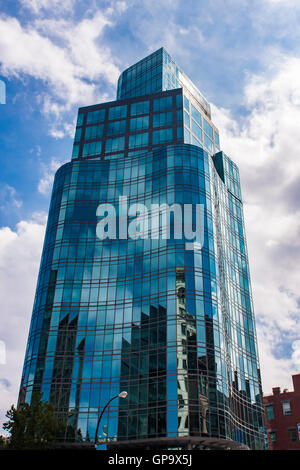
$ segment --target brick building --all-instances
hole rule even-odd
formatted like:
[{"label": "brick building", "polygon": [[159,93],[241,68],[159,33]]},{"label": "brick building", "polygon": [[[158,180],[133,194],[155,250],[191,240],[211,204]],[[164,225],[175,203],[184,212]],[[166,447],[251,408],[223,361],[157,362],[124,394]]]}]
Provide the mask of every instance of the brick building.
[{"label": "brick building", "polygon": [[292,376],[294,391],[289,391],[285,388],[282,393],[279,386],[272,389],[273,394],[271,395],[264,396],[263,400],[265,411],[266,426],[268,438],[269,450],[300,450],[300,374]]}]

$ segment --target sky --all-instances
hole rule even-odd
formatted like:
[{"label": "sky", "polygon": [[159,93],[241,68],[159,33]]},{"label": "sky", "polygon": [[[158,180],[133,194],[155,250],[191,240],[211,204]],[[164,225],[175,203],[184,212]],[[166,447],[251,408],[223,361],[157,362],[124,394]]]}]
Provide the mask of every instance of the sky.
[{"label": "sky", "polygon": [[[239,165],[240,170],[261,367],[264,393],[271,393],[272,387],[292,388],[291,375],[300,372],[300,90],[300,2],[295,0],[119,0],[0,0],[0,79],[6,84],[6,103],[0,105],[0,424],[11,404],[16,402],[21,375],[54,173],[61,164],[70,160],[75,123],[78,107],[116,99],[116,80],[121,71],[163,45],[181,68],[194,82],[212,106],[212,120],[219,129],[222,150]],[[1,353],[4,344],[6,353],[6,361]]]}]

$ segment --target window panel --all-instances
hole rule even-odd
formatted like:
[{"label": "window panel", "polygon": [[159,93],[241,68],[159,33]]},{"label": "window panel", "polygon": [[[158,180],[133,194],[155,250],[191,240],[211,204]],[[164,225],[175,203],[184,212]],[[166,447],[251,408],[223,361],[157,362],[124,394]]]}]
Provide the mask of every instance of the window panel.
[{"label": "window panel", "polygon": [[201,114],[192,103],[191,106],[191,114],[193,119],[201,126],[202,124],[202,119]]},{"label": "window panel", "polygon": [[158,98],[160,99],[155,99],[153,103],[153,108],[154,112],[167,110],[168,109],[172,108],[172,96],[167,96],[169,97]]},{"label": "window panel", "polygon": [[188,112],[190,108],[189,107],[190,104],[188,99],[185,95],[184,98],[184,108],[188,110]]},{"label": "window panel", "polygon": [[99,122],[103,122],[105,118],[105,109],[100,109],[102,110],[99,110],[88,112],[87,119],[87,124],[89,124]]},{"label": "window panel", "polygon": [[212,153],[213,153],[213,142],[208,138],[206,134],[204,134],[204,144],[207,149]]},{"label": "window panel", "polygon": [[93,155],[100,154],[101,152],[102,145],[101,140],[100,142],[96,142],[88,143],[84,144],[83,149],[82,157]]},{"label": "window panel", "polygon": [[219,135],[215,130],[215,142],[218,147],[220,147],[219,136]]},{"label": "window panel", "polygon": [[208,135],[212,140],[213,138],[213,129],[208,122],[204,119],[203,120],[203,128],[204,130]]},{"label": "window panel", "polygon": [[81,138],[82,128],[77,128],[75,132],[74,142],[79,142]]},{"label": "window panel", "polygon": [[124,150],[125,142],[125,137],[116,137],[118,138],[107,139],[106,142],[106,150],[105,148],[106,153],[110,152],[121,151],[119,150]]},{"label": "window panel", "polygon": [[148,129],[149,125],[149,116],[144,116],[142,117],[134,118],[130,120],[130,131],[132,132],[141,130],[146,129]]},{"label": "window panel", "polygon": [[141,133],[143,134],[139,134],[131,135],[129,137],[129,148],[132,148],[146,146],[148,145],[148,133]]},{"label": "window panel", "polygon": [[172,124],[172,112],[165,112],[167,113],[163,113],[155,114],[153,116],[153,127],[158,127],[167,126]]},{"label": "window panel", "polygon": [[124,134],[126,129],[126,120],[119,120],[121,121],[110,122],[108,123],[107,128],[107,135],[109,136],[119,134]]},{"label": "window panel", "polygon": [[148,114],[149,112],[149,101],[142,101],[144,102],[140,102],[131,104],[131,116],[135,116],[143,114]]},{"label": "window panel", "polygon": [[161,130],[153,131],[153,145],[158,144],[160,144],[172,141],[173,139],[173,135],[172,128],[168,128],[170,129],[165,129]]},{"label": "window panel", "polygon": [[266,408],[267,419],[269,420],[273,420],[274,418],[274,410],[272,405],[267,405]]},{"label": "window panel", "polygon": [[109,108],[109,120],[111,120],[125,118],[127,114],[127,105],[123,105],[121,106],[117,106]]},{"label": "window panel", "polygon": [[79,154],[79,145],[74,145],[73,147],[72,158],[78,158]]},{"label": "window panel", "polygon": [[192,120],[192,131],[195,136],[201,141],[202,141],[202,130],[194,120]]},{"label": "window panel", "polygon": [[103,124],[99,124],[101,125],[93,126],[88,126],[85,131],[85,140],[89,140],[99,138],[103,136]]},{"label": "window panel", "polygon": [[84,113],[78,113],[77,126],[81,126],[83,125]]}]

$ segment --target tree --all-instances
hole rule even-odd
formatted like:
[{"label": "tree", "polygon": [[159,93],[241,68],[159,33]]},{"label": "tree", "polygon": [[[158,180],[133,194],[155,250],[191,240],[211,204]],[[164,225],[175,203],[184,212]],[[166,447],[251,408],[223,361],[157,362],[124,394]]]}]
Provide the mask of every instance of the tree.
[{"label": "tree", "polygon": [[49,449],[54,442],[58,440],[65,428],[65,424],[57,419],[54,413],[54,407],[52,404],[42,401],[42,395],[39,393],[34,393],[32,396],[31,404],[26,404],[18,409],[13,404],[5,416],[10,420],[4,424],[3,428],[11,434],[7,448],[12,449]]}]

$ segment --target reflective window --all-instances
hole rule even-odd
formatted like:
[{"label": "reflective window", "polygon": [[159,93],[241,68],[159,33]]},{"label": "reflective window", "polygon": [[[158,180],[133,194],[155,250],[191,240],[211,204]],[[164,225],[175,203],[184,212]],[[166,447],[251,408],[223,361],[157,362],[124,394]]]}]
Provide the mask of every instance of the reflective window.
[{"label": "reflective window", "polygon": [[153,131],[153,145],[158,144],[160,144],[172,141],[173,137],[172,127],[168,129],[165,129],[161,130]]},{"label": "reflective window", "polygon": [[133,148],[137,147],[146,146],[148,145],[148,133],[142,133],[140,134],[130,135],[129,138],[129,148]]},{"label": "reflective window", "polygon": [[81,138],[82,128],[77,128],[75,132],[74,142],[79,142]]},{"label": "reflective window", "polygon": [[187,97],[185,95],[184,98],[184,108],[188,110],[189,112],[189,101]]},{"label": "reflective window", "polygon": [[106,142],[105,153],[112,152],[123,150],[124,150],[125,142],[125,137],[116,137],[118,138],[107,139]]},{"label": "reflective window", "polygon": [[201,141],[202,141],[202,130],[194,120],[192,120],[192,131],[195,136]]},{"label": "reflective window", "polygon": [[202,124],[202,120],[201,113],[197,110],[193,104],[191,104],[191,114],[193,119],[201,126]]},{"label": "reflective window", "polygon": [[182,107],[182,96],[183,95],[180,94],[176,95],[176,107]]},{"label": "reflective window", "polygon": [[213,138],[213,129],[210,125],[206,120],[207,119],[203,119],[203,128],[206,133],[212,140]]},{"label": "reflective window", "polygon": [[153,102],[153,108],[154,112],[159,111],[163,111],[172,108],[172,96],[167,96],[169,97],[164,97],[157,99],[156,98]]},{"label": "reflective window", "polygon": [[105,118],[105,109],[100,109],[102,110],[99,110],[88,112],[87,117],[87,124],[89,124],[99,122],[103,122]]},{"label": "reflective window", "polygon": [[131,104],[131,116],[141,115],[142,114],[148,114],[149,112],[149,101],[142,101],[144,102],[140,102]]},{"label": "reflective window", "polygon": [[89,156],[99,154],[101,153],[102,144],[101,141],[100,142],[96,142],[88,143],[84,144],[83,149],[82,157]]},{"label": "reflective window", "polygon": [[167,126],[172,124],[172,112],[165,112],[167,113],[163,113],[155,114],[153,116],[153,127],[158,127]]},{"label": "reflective window", "polygon": [[141,130],[146,129],[148,129],[149,125],[149,116],[145,116],[141,117],[135,118],[130,119],[130,131],[132,132]]},{"label": "reflective window", "polygon": [[117,106],[109,108],[109,120],[111,120],[125,118],[127,114],[127,105],[123,105],[121,106]]},{"label": "reflective window", "polygon": [[73,147],[72,158],[78,158],[79,154],[79,145],[74,145]]},{"label": "reflective window", "polygon": [[103,136],[103,124],[100,124],[96,126],[90,126],[86,127],[85,134],[85,140],[89,140],[93,139],[100,138]]},{"label": "reflective window", "polygon": [[190,125],[190,118],[189,114],[185,111],[184,112],[184,123],[189,129]]},{"label": "reflective window", "polygon": [[215,130],[215,142],[218,147],[220,147],[219,136],[219,135]]},{"label": "reflective window", "polygon": [[177,121],[179,122],[182,122],[183,120],[182,109],[178,110],[176,112]]},{"label": "reflective window", "polygon": [[78,113],[77,126],[82,126],[83,123],[84,113]]},{"label": "reflective window", "polygon": [[184,131],[184,142],[186,143],[190,143],[190,133],[185,126]]},{"label": "reflective window", "polygon": [[126,129],[126,120],[119,120],[121,121],[108,122],[107,127],[107,136],[119,134],[124,134]]},{"label": "reflective window", "polygon": [[207,136],[208,135],[204,134],[204,144],[207,149],[212,153],[214,152],[213,143]]}]

